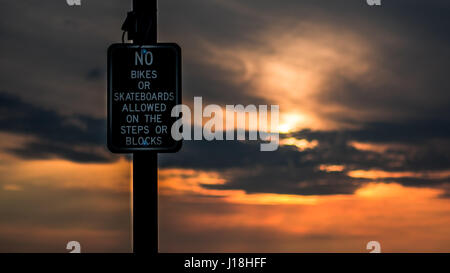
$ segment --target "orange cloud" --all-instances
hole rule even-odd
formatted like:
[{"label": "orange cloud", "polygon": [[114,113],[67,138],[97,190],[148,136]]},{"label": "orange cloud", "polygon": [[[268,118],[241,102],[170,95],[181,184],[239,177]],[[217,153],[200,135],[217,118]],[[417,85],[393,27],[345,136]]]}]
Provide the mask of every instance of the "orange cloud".
[{"label": "orange cloud", "polygon": [[[254,201],[250,195],[246,195],[249,199],[245,201],[233,199],[211,198],[202,199],[203,205],[198,205],[200,198],[193,200],[178,196],[167,196],[160,199],[161,239],[160,247],[163,252],[203,252],[207,251],[262,252],[366,252],[366,243],[373,240],[380,241],[383,252],[448,252],[450,248],[450,231],[447,227],[450,223],[450,200],[438,198],[441,190],[409,188],[396,184],[381,184],[373,183],[365,186],[352,195],[340,196],[314,196],[314,202],[298,204],[294,202],[263,204]],[[196,244],[182,244],[196,237]],[[180,238],[184,240],[174,241],[170,238]]]},{"label": "orange cloud", "polygon": [[[312,197],[293,195],[284,194],[258,193],[248,194],[241,190],[223,190],[207,189],[201,186],[204,184],[222,184],[226,182],[226,179],[222,177],[220,173],[216,172],[211,172],[180,169],[166,169],[160,170],[159,179],[159,192],[161,195],[172,196],[181,196],[184,198],[191,200],[196,200],[197,195],[206,196],[217,196],[221,199],[231,203],[244,204],[259,204],[263,205],[272,204],[311,204],[316,202],[316,198]],[[192,198],[189,196],[195,196]]]},{"label": "orange cloud", "polygon": [[415,172],[391,172],[380,170],[355,170],[347,172],[350,177],[359,178],[375,179],[390,178],[401,178],[405,177],[420,178],[439,179],[446,178],[450,177],[450,171],[437,171]]},{"label": "orange cloud", "polygon": [[81,164],[59,159],[39,160],[23,160],[4,153],[0,153],[0,223],[0,252],[68,252],[65,248],[68,241],[76,240],[81,243],[83,252],[131,252],[130,230],[131,198],[130,191],[131,163],[122,158],[113,163],[95,164]]},{"label": "orange cloud", "polygon": [[342,172],[345,168],[345,166],[341,165],[320,165],[319,168],[319,170],[329,172]]},{"label": "orange cloud", "polygon": [[28,184],[44,186],[49,186],[61,188],[88,189],[97,190],[101,189],[108,190],[125,192],[130,190],[131,163],[123,158],[114,163],[91,163],[83,164],[60,159],[42,160],[21,160],[6,154],[0,155],[6,159],[0,166],[0,182],[5,183],[4,189],[9,190],[23,188]]},{"label": "orange cloud", "polygon": [[309,141],[305,139],[297,139],[293,137],[289,137],[291,138],[286,138],[281,140],[279,145],[295,146],[299,151],[303,151],[307,149],[312,149],[318,146],[319,142],[316,140]]},{"label": "orange cloud", "polygon": [[[438,198],[444,191],[436,189],[406,187],[393,183],[368,183],[351,195],[311,196],[301,196],[277,194],[250,194],[237,190],[211,190],[202,188],[200,184],[222,184],[226,180],[217,172],[200,172],[193,170],[167,169],[160,172],[160,217],[161,242],[160,247],[163,252],[199,252],[210,251],[257,252],[266,250],[272,252],[366,252],[365,244],[373,240],[380,241],[383,252],[446,252],[450,250],[450,231],[447,227],[450,223],[450,199]],[[196,244],[185,244],[174,242],[169,238],[180,236],[189,241],[191,237],[197,239]],[[342,170],[341,166],[325,166],[323,170],[334,171]],[[264,241],[264,247],[254,240]]]}]

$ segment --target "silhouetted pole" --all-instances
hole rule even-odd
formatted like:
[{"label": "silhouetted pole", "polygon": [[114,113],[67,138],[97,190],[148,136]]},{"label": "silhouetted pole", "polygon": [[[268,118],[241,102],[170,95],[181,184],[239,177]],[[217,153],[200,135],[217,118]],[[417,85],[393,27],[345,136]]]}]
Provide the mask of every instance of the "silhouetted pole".
[{"label": "silhouetted pole", "polygon": [[[137,152],[133,154],[133,249],[134,253],[141,254],[145,253],[150,254],[158,253],[158,157],[156,152]],[[133,10],[136,16],[136,32],[129,38],[132,39],[134,44],[146,44],[144,45],[156,44],[157,40],[157,0],[133,0]]]}]

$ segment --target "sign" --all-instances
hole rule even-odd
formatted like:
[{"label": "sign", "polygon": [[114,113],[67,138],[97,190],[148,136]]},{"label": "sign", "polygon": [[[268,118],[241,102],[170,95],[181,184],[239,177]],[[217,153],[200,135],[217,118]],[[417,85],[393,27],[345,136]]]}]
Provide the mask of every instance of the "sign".
[{"label": "sign", "polygon": [[112,44],[108,49],[108,149],[114,153],[130,153],[139,151],[176,152],[181,148],[181,141],[175,141],[171,135],[171,126],[179,117],[171,117],[172,108],[176,105],[181,104],[181,49],[177,44],[169,43],[150,45]]}]

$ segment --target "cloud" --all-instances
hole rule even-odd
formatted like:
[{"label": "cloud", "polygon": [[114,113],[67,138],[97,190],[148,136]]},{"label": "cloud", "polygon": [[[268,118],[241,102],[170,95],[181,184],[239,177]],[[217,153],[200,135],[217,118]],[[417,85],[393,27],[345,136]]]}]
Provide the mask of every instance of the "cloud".
[{"label": "cloud", "polygon": [[[397,1],[383,4],[383,13],[371,8],[363,1],[327,2],[286,0],[281,3],[270,1],[193,1],[183,3],[176,1],[164,1],[159,9],[169,11],[160,17],[161,34],[167,40],[179,41],[183,47],[187,83],[185,91],[190,101],[191,95],[204,95],[204,99],[216,103],[222,103],[234,100],[240,103],[264,101],[281,105],[282,116],[294,113],[300,117],[298,126],[302,128],[325,129],[335,127],[362,125],[369,121],[392,121],[449,118],[449,86],[445,73],[449,68],[449,39],[445,32],[450,24],[450,20],[444,16],[435,16],[435,10],[445,13],[450,6],[446,1],[423,2],[419,1]],[[177,20],[186,22],[180,29]]]},{"label": "cloud", "polygon": [[124,160],[119,161],[113,164],[105,163],[86,164],[57,159],[51,160],[24,160],[9,156],[2,153],[0,168],[0,222],[0,252],[58,252],[67,253],[66,246],[67,242],[75,240],[81,243],[82,252],[131,252],[130,237],[131,233],[130,202],[130,163]]},{"label": "cloud", "polygon": [[[450,3],[444,0],[430,1],[408,0],[384,1],[382,9],[371,9],[363,0],[343,1],[198,0],[186,1],[165,0],[159,2],[159,40],[179,43],[183,49],[183,82],[184,102],[190,104],[193,96],[203,96],[205,103],[232,104],[281,104],[282,118],[291,117],[302,130],[294,131],[282,137],[298,139],[287,143],[318,143],[305,149],[283,144],[277,152],[261,153],[257,142],[185,142],[180,154],[159,156],[162,170],[184,169],[215,174],[214,180],[178,175],[194,184],[195,204],[163,199],[161,247],[165,250],[179,251],[238,250],[291,251],[357,250],[365,248],[361,241],[374,240],[366,234],[386,239],[391,250],[404,250],[433,251],[443,249],[442,238],[448,237],[447,219],[439,217],[447,212],[446,198],[450,196],[448,176],[426,176],[427,173],[444,174],[450,167],[449,119],[449,49]],[[64,173],[67,164],[54,164],[53,158],[62,158],[83,163],[75,168],[72,175],[85,173],[89,162],[119,162],[105,148],[106,88],[104,78],[106,66],[106,49],[109,44],[120,41],[120,27],[130,6],[128,1],[84,1],[81,8],[69,8],[64,1],[13,1],[2,3],[0,29],[2,36],[0,78],[4,92],[0,93],[0,127],[3,151],[32,163],[37,159],[46,159],[32,169],[47,166],[44,178],[27,177],[26,166],[16,172],[15,179],[1,180],[0,190],[7,192],[10,199],[1,199],[0,251],[23,250],[59,250],[67,241],[79,236],[89,249],[129,250],[128,211],[128,198],[123,191],[99,191],[86,189],[97,172],[78,180],[57,180],[64,186],[52,187],[43,182]],[[306,206],[288,207],[217,204],[231,191],[245,192],[237,201],[257,201],[256,195],[284,200],[280,195],[303,200],[322,199],[321,207]],[[0,159],[4,174],[11,168],[3,153]],[[350,171],[365,171],[366,177],[351,176]],[[375,177],[373,171],[384,171],[387,176]],[[20,184],[19,179],[43,184]],[[108,188],[110,179],[97,183]],[[412,227],[412,232],[404,234],[404,227]]]},{"label": "cloud", "polygon": [[95,81],[96,80],[103,79],[104,75],[104,70],[98,67],[94,67],[96,68],[93,68],[87,72],[86,77],[87,80]]},{"label": "cloud", "polygon": [[[162,252],[335,252],[367,252],[365,247],[368,241],[376,240],[381,243],[383,252],[446,252],[448,247],[448,221],[442,216],[448,213],[448,200],[436,198],[441,191],[434,189],[420,189],[403,187],[397,184],[374,183],[364,186],[353,195],[337,196],[319,196],[314,204],[299,204],[269,205],[233,203],[215,199],[189,199],[185,196],[169,195],[160,195],[160,209],[165,213],[160,213],[160,244]],[[167,181],[161,181],[162,186]],[[418,242],[411,245],[411,241]]]},{"label": "cloud", "polygon": [[3,61],[0,67],[0,80],[2,84],[2,89],[21,98],[27,102],[68,115],[82,114],[104,119],[106,106],[105,100],[106,88],[106,82],[99,77],[85,77],[94,68],[99,69],[95,74],[105,74],[106,68],[106,50],[109,44],[120,41],[121,33],[120,27],[131,5],[126,1],[87,1],[77,8],[69,7],[65,1],[52,0],[40,3],[27,1],[20,3],[3,3],[3,8],[0,12],[2,19],[0,23],[0,30],[3,42],[0,46],[0,57]]},{"label": "cloud", "polygon": [[45,158],[58,157],[80,162],[110,162],[118,159],[106,151],[105,145],[106,133],[106,120],[82,115],[70,116],[66,117],[53,110],[48,110],[23,101],[16,96],[10,95],[6,93],[0,93],[0,131],[26,136],[33,138],[24,142],[22,146],[18,147],[11,147],[6,150],[23,158]]},{"label": "cloud", "polygon": [[[206,0],[182,1],[169,0],[159,3],[159,36],[161,41],[175,41],[183,47],[184,101],[190,105],[193,95],[203,95],[205,102],[222,104],[277,103],[284,98],[286,105],[282,105],[282,114],[293,112],[306,115],[302,128],[341,124],[398,118],[424,116],[431,119],[448,112],[448,85],[445,72],[448,68],[448,40],[444,34],[450,21],[444,16],[434,16],[435,9],[445,13],[450,5],[444,1],[425,3],[418,1],[399,1],[383,4],[383,12],[374,11],[364,1],[328,2],[284,0],[280,3],[271,1],[236,1]],[[44,3],[6,4],[0,26],[4,42],[1,47],[3,63],[0,74],[3,89],[29,102],[66,114],[83,114],[100,118],[105,116],[105,84],[102,79],[106,68],[106,49],[109,44],[120,40],[120,26],[130,5],[121,1],[93,2],[74,9],[59,1],[49,1]],[[243,81],[235,81],[246,74],[249,65],[256,67],[254,76]],[[366,71],[355,74],[352,69],[358,65],[367,66]],[[300,89],[309,80],[318,81],[319,86],[309,85]],[[282,83],[292,91],[286,92],[276,84]],[[15,25],[5,24],[9,21],[17,21]],[[289,73],[270,74],[282,70]],[[313,75],[305,75],[309,70]]]},{"label": "cloud", "polygon": [[130,197],[129,192],[118,192],[98,190],[79,190],[57,187],[50,185],[42,186],[26,184],[21,191],[12,191],[2,192],[5,190],[0,187],[0,193],[8,198],[0,198],[0,252],[8,253],[23,252],[44,252],[67,253],[66,244],[70,241],[75,240],[81,243],[83,252],[131,252],[130,235]]},{"label": "cloud", "polygon": [[[202,185],[206,189],[240,189],[250,193],[268,193],[310,195],[350,194],[365,184],[375,179],[351,177],[345,173],[352,170],[369,170],[376,169],[395,172],[402,171],[445,171],[449,169],[450,161],[448,120],[413,120],[399,123],[376,122],[365,124],[362,128],[328,131],[304,130],[286,135],[282,138],[304,140],[317,143],[310,148],[299,150],[296,146],[282,145],[277,152],[263,153],[259,151],[260,142],[223,141],[219,142],[195,141],[185,141],[182,151],[174,155],[161,155],[160,167],[219,171],[228,182],[218,185]],[[57,157],[79,162],[111,162],[118,159],[104,149],[105,133],[105,120],[81,115],[66,117],[55,112],[26,103],[14,96],[0,92],[0,111],[2,115],[0,122],[0,130],[12,134],[29,136],[19,145],[3,148],[8,152],[22,158],[31,159],[45,159]],[[447,178],[435,179],[405,177],[390,179],[385,178],[378,181],[392,181],[410,186],[442,187],[449,182]],[[370,150],[359,149],[352,144],[355,141],[363,143],[390,144],[394,145],[380,153]],[[321,169],[321,165],[343,165],[342,171],[331,172]],[[396,148],[395,144],[403,144],[402,148]]]},{"label": "cloud", "polygon": [[[162,155],[160,162],[162,168],[181,168],[211,171],[218,171],[226,182],[217,184],[202,184],[205,189],[234,190],[243,190],[248,193],[272,193],[283,194],[316,195],[351,194],[369,182],[395,182],[406,186],[427,187],[446,189],[450,178],[444,175],[450,168],[450,161],[448,121],[442,120],[421,120],[398,123],[369,123],[358,129],[323,131],[304,130],[285,135],[281,139],[295,139],[318,142],[315,146],[308,149],[300,150],[295,146],[283,145],[275,152],[259,152],[258,142],[219,141],[213,142],[200,141],[184,142],[183,148],[177,155]],[[420,172],[423,176],[364,177],[351,176],[347,173],[355,170],[382,170],[388,172]],[[388,146],[380,152],[375,149],[365,149],[353,144],[356,142]],[[341,165],[338,171],[328,171],[323,166]],[[444,174],[442,175],[426,176],[431,172]]]}]

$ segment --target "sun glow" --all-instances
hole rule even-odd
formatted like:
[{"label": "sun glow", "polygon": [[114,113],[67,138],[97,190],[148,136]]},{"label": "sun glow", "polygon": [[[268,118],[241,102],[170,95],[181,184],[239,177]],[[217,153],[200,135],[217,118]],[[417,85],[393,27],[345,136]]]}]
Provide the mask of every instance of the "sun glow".
[{"label": "sun glow", "polygon": [[[306,23],[294,26],[288,32],[277,29],[270,29],[261,34],[259,46],[255,47],[253,42],[251,47],[242,46],[234,48],[228,48],[208,42],[204,42],[205,52],[210,53],[205,61],[212,65],[221,67],[232,75],[228,80],[239,86],[244,86],[249,95],[260,97],[269,102],[280,106],[280,120],[279,133],[288,133],[302,128],[319,129],[326,129],[337,128],[343,125],[329,118],[339,113],[350,113],[354,115],[355,110],[346,108],[339,104],[329,103],[324,107],[323,102],[319,99],[324,92],[330,92],[331,87],[329,79],[335,77],[336,73],[350,79],[360,78],[371,70],[371,47],[361,38],[350,32],[336,31],[316,25],[311,25]],[[265,35],[272,35],[277,32],[277,40],[269,39]]]},{"label": "sun glow", "polygon": [[279,126],[278,127],[279,134],[280,133],[286,134],[302,128],[302,124],[306,119],[304,115],[298,114],[288,114],[284,113],[281,117],[281,121]]},{"label": "sun glow", "polygon": [[280,145],[293,146],[295,146],[299,151],[303,151],[307,149],[313,149],[318,146],[319,142],[316,140],[309,141],[305,139],[297,139],[292,137],[290,138],[283,139],[280,141]]}]

